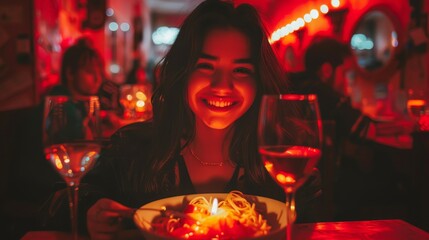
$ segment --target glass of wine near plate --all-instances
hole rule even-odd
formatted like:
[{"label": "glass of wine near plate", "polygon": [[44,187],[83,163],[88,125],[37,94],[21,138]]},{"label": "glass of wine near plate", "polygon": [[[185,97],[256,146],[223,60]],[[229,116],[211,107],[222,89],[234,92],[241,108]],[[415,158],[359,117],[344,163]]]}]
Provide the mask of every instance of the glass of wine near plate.
[{"label": "glass of wine near plate", "polygon": [[83,99],[75,100],[68,96],[47,96],[45,99],[43,125],[43,136],[44,150],[46,158],[52,164],[54,169],[60,174],[66,183],[68,188],[71,224],[71,228],[73,239],[78,239],[77,215],[78,199],[78,191],[81,178],[92,168],[100,153],[101,149],[101,131],[99,114],[100,106],[99,100],[97,96],[89,96]]},{"label": "glass of wine near plate", "polygon": [[321,156],[322,136],[322,124],[319,111],[317,96],[313,94],[283,94],[281,95],[264,95],[261,102],[258,124],[258,143],[259,151],[265,167],[276,183],[284,189],[286,196],[287,219],[286,234],[287,239],[290,240],[292,236],[292,226],[296,218],[295,203],[295,192],[308,178],[313,172]]}]

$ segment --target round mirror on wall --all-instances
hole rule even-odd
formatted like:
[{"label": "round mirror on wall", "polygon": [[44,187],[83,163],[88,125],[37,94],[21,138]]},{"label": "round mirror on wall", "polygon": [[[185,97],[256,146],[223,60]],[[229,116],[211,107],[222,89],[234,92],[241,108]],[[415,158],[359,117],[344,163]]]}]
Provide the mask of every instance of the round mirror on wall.
[{"label": "round mirror on wall", "polygon": [[368,78],[372,78],[379,73],[383,72],[383,75],[388,70],[392,72],[393,59],[397,51],[399,44],[398,30],[390,15],[383,9],[373,9],[364,14],[358,21],[350,38],[350,45],[353,52],[358,69],[365,74]]}]

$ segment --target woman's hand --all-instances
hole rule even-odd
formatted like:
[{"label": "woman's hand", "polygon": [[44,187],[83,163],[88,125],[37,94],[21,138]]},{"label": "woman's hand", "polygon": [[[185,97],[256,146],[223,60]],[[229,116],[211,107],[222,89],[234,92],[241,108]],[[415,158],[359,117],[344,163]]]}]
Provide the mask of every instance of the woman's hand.
[{"label": "woman's hand", "polygon": [[96,240],[107,240],[116,239],[120,236],[120,232],[124,230],[124,227],[121,220],[125,217],[130,217],[130,212],[132,212],[132,209],[121,204],[115,201],[108,199],[104,198],[99,200],[88,210],[87,215],[87,228],[91,239]]}]

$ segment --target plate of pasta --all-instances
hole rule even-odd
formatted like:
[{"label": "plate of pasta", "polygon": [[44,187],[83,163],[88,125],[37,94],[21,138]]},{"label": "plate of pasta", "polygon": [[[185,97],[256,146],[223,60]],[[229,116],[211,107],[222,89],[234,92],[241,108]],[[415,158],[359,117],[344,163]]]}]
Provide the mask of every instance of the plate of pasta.
[{"label": "plate of pasta", "polygon": [[175,211],[181,213],[179,217],[173,216],[166,216],[156,211],[136,211],[134,215],[134,222],[146,239],[217,239],[221,240],[228,239],[285,239],[286,213],[284,203],[276,200],[260,196],[246,195],[238,191],[232,191],[228,193],[210,193],[186,195],[171,197],[154,201],[140,207],[143,209],[154,209]]}]

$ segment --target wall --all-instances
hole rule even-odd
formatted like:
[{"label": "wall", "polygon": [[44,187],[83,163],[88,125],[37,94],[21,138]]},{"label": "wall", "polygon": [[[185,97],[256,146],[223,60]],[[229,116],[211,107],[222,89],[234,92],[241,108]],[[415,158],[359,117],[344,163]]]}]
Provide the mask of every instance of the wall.
[{"label": "wall", "polygon": [[13,1],[15,0],[2,0],[0,3],[0,88],[1,92],[0,97],[0,111],[16,108],[21,108],[33,105],[36,100],[34,76],[34,59],[32,46],[33,20],[33,4],[31,0]]}]

